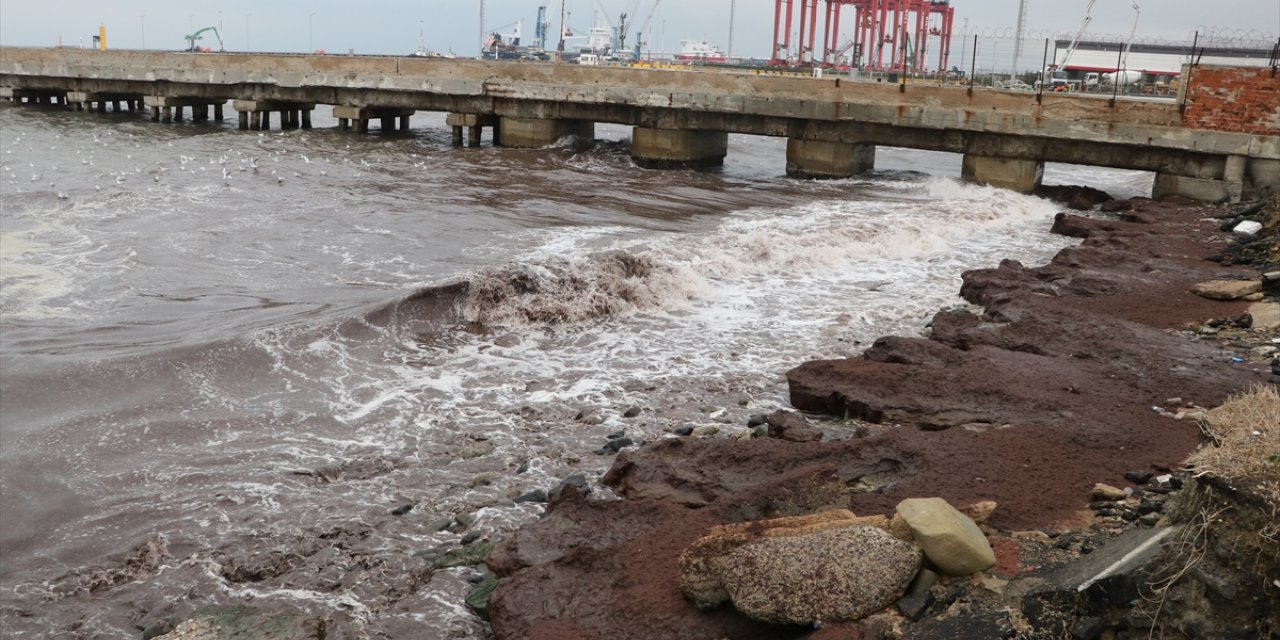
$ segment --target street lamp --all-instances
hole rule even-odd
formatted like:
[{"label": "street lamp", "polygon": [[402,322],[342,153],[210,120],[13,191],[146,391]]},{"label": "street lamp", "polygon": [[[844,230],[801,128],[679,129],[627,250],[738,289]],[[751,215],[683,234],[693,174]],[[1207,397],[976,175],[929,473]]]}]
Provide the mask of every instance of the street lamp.
[{"label": "street lamp", "polygon": [[145,50],[146,49],[145,38],[145,14],[140,16],[141,39],[142,43],[142,49]]},{"label": "street lamp", "polygon": [[309,51],[314,53],[313,27],[314,17],[315,13],[309,13]]}]

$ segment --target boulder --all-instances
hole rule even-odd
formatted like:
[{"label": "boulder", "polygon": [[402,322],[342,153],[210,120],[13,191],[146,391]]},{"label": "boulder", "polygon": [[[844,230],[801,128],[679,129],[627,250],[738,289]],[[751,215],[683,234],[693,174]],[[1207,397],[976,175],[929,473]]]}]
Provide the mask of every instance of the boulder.
[{"label": "boulder", "polygon": [[898,504],[896,511],[906,521],[916,541],[932,563],[951,576],[966,576],[988,569],[996,564],[996,557],[986,538],[974,521],[957,510],[941,498],[914,498],[904,500]]},{"label": "boulder", "polygon": [[700,608],[708,609],[729,600],[738,611],[757,621],[779,624],[804,624],[852,621],[889,606],[900,597],[920,567],[921,555],[917,549],[878,528],[855,524],[853,514],[843,509],[811,515],[714,527],[680,557],[682,592]]},{"label": "boulder", "polygon": [[1191,292],[1205,298],[1215,300],[1237,300],[1261,291],[1261,283],[1256,280],[1214,280],[1195,284],[1190,288]]},{"label": "boulder", "polygon": [[769,537],[798,536],[834,528],[854,526],[856,519],[850,511],[843,509],[835,509],[813,514],[714,526],[680,555],[679,562],[681,590],[700,610],[712,609],[730,600],[729,595],[722,585],[722,574],[727,558],[740,547]]},{"label": "boulder", "polygon": [[1247,313],[1251,318],[1251,327],[1256,330],[1272,331],[1280,327],[1280,303],[1270,302],[1258,302],[1250,306]]},{"label": "boulder", "polygon": [[918,550],[877,528],[854,526],[823,531],[802,536],[769,538],[737,549],[724,565],[723,581],[736,609],[752,619],[777,624],[811,624],[817,622],[842,622],[860,619],[891,604],[900,597],[920,567],[921,556]]},{"label": "boulder", "polygon": [[802,416],[779,409],[765,418],[768,424],[768,436],[794,442],[813,442],[822,440],[823,434],[820,430],[814,427]]},{"label": "boulder", "polygon": [[246,606],[233,605],[229,606],[211,606],[202,608],[167,634],[159,636],[157,640],[320,640],[324,638],[326,625],[324,621],[299,615],[268,611]]},{"label": "boulder", "polygon": [[1103,483],[1096,483],[1092,489],[1091,496],[1095,501],[1108,501],[1113,502],[1126,499],[1130,494],[1119,488]]}]

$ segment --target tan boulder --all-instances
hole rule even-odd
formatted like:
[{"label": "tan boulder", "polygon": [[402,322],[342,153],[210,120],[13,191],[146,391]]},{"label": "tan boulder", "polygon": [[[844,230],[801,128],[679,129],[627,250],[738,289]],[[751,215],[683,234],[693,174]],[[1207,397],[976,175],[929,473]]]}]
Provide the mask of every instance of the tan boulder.
[{"label": "tan boulder", "polygon": [[1248,310],[1252,320],[1251,327],[1256,330],[1268,331],[1280,328],[1280,303],[1270,302],[1259,302],[1250,306]]},{"label": "tan boulder", "polygon": [[725,562],[722,580],[736,610],[753,619],[774,624],[811,624],[817,622],[837,623],[857,620],[888,606],[901,596],[920,568],[921,554],[919,550],[877,528],[856,525],[825,530],[800,536],[771,537],[736,549]]},{"label": "tan boulder", "polygon": [[995,554],[985,536],[974,521],[940,498],[917,498],[904,500],[897,505],[896,510],[910,528],[916,542],[932,562],[944,572],[953,576],[965,576],[988,569],[996,564]]},{"label": "tan boulder", "polygon": [[810,515],[714,526],[679,557],[681,589],[685,596],[701,609],[710,609],[729,601],[745,615],[765,622],[803,624],[821,620],[830,622],[855,620],[888,605],[901,595],[920,567],[921,552],[910,542],[892,536],[884,529],[863,523],[871,522],[892,529],[894,521],[884,516],[857,517],[843,508]]},{"label": "tan boulder", "polygon": [[1123,500],[1129,496],[1124,490],[1104,483],[1096,483],[1091,493],[1092,499],[1102,501],[1118,501]]},{"label": "tan boulder", "polygon": [[1244,298],[1252,294],[1260,292],[1262,288],[1261,282],[1257,280],[1215,280],[1196,284],[1191,287],[1190,291],[1195,294],[1208,299],[1229,301]]}]

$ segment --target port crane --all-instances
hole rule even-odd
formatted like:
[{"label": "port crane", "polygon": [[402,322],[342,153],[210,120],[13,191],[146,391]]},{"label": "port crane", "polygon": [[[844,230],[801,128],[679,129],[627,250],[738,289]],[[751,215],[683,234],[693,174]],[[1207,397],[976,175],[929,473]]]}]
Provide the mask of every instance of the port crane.
[{"label": "port crane", "polygon": [[645,21],[637,32],[633,53],[632,60],[639,60],[642,56],[641,50],[645,43],[641,40],[641,36],[650,26],[658,8],[661,4],[661,0],[655,0],[655,1]]},{"label": "port crane", "polygon": [[225,51],[225,46],[216,27],[211,26],[197,31],[184,37],[188,42],[187,52],[199,52],[203,49],[197,47],[196,42],[203,39],[203,33],[212,32],[217,39],[219,44],[219,51]]},{"label": "port crane", "polygon": [[[614,51],[620,54],[627,49],[627,41],[631,28],[636,24],[634,20],[628,20],[628,16],[635,16],[640,7],[641,0],[634,0],[625,12],[621,13],[619,20],[616,25],[609,19],[607,10],[601,0],[596,0],[597,6],[601,11],[606,21],[615,34],[613,47]],[[644,24],[636,35],[636,45],[632,54],[633,59],[639,59],[642,45],[640,41],[640,33],[647,29],[654,15],[661,0],[656,0]]]}]

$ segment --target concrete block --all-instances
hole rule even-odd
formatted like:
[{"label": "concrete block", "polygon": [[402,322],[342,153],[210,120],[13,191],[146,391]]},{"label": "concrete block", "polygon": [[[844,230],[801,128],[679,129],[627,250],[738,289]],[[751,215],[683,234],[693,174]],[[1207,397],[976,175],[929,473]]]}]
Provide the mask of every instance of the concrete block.
[{"label": "concrete block", "polygon": [[841,143],[789,138],[787,148],[787,159],[786,169],[789,176],[803,178],[844,178],[874,169],[875,145]]},{"label": "concrete block", "polygon": [[634,161],[644,168],[676,168],[721,166],[727,153],[727,133],[722,131],[665,129],[634,127],[633,132],[631,154]]},{"label": "concrete block", "polygon": [[1010,158],[988,157],[965,154],[962,163],[962,178],[968,181],[1004,188],[1024,193],[1032,193],[1042,180],[1044,165],[1043,161]]},{"label": "concrete block", "polygon": [[500,120],[498,137],[502,146],[521,148],[538,148],[548,146],[567,136],[575,136],[583,138],[594,138],[594,123],[590,121],[553,119],[532,119],[509,117],[503,116]]},{"label": "concrete block", "polygon": [[1159,199],[1170,196],[1179,196],[1199,201],[1211,203],[1218,203],[1238,201],[1242,195],[1243,185],[1238,183],[1232,183],[1222,180],[1195,178],[1161,173],[1157,173],[1153,184],[1152,199]]}]

